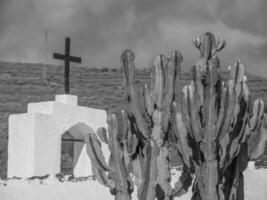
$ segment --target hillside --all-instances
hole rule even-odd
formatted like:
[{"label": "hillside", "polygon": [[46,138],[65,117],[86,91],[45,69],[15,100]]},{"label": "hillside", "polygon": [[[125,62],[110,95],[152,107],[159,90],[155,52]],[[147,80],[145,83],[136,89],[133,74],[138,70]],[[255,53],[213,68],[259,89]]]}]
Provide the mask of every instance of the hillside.
[{"label": "hillside", "polygon": [[[5,176],[6,172],[7,144],[7,139],[8,117],[10,114],[26,112],[28,102],[33,102],[53,100],[56,94],[62,94],[64,90],[63,85],[64,74],[63,67],[50,65],[48,67],[48,81],[46,82],[42,80],[42,64],[27,64],[0,62],[0,177]],[[70,72],[70,93],[79,96],[79,105],[97,108],[105,109],[112,112],[125,108],[125,94],[122,85],[122,74],[120,69],[96,68],[76,67],[72,65]],[[248,82],[251,92],[253,98],[261,97],[267,106],[267,80],[257,76],[248,75]],[[149,69],[144,69],[142,70],[137,70],[137,80],[141,82],[147,81],[149,77]],[[190,78],[190,73],[185,73],[182,77],[184,85]],[[267,160],[267,155],[264,160]]]}]

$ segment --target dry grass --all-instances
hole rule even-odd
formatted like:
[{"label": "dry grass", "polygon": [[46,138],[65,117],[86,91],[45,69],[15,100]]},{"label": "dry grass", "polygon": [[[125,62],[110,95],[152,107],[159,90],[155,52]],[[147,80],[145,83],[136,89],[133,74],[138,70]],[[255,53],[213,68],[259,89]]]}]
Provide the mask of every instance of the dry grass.
[{"label": "dry grass", "polygon": [[[42,80],[42,64],[32,64],[6,63],[2,62],[0,65],[0,145],[0,177],[6,177],[7,141],[8,116],[11,114],[26,112],[27,103],[41,101],[54,100],[55,94],[61,94],[64,92],[63,83],[63,67],[48,65],[48,81],[46,82]],[[71,66],[71,76],[70,80],[71,86],[70,94],[78,95],[79,99],[79,105],[97,108],[105,109],[109,112],[115,112],[125,108],[125,95],[122,84],[122,74],[120,69],[96,68],[77,67]],[[267,105],[267,80],[263,78],[249,75],[248,77],[249,85],[254,100],[257,96],[262,98]],[[149,70],[145,69],[137,71],[137,80],[142,83],[149,79]],[[183,75],[184,83],[188,83],[190,76],[189,72]],[[267,156],[265,155],[265,159],[267,162]]]}]

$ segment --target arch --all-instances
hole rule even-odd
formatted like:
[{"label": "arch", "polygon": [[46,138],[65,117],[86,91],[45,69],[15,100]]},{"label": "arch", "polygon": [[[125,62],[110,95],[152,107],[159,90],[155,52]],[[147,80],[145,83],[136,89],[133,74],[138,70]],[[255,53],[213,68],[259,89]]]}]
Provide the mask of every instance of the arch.
[{"label": "arch", "polygon": [[89,169],[90,167],[88,161],[90,162],[89,157],[84,154],[85,148],[84,138],[87,134],[92,133],[94,133],[93,129],[84,123],[80,122],[72,126],[66,131],[62,133],[61,134],[61,142],[60,147],[61,151],[60,166],[60,173],[62,174],[66,174],[70,175],[74,174],[76,176],[81,176],[83,171],[86,171],[86,165]]}]

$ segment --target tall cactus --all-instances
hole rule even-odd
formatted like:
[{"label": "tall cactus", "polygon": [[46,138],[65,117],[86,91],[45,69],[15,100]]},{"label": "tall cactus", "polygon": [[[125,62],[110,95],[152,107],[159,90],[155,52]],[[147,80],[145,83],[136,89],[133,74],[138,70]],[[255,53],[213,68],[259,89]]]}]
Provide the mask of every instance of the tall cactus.
[{"label": "tall cactus", "polygon": [[182,54],[178,51],[172,51],[169,56],[158,56],[153,63],[150,83],[138,88],[135,84],[134,61],[134,54],[129,50],[125,50],[121,56],[121,60],[124,77],[124,84],[127,94],[128,110],[116,115],[112,114],[108,115],[109,135],[108,142],[103,129],[99,129],[98,134],[100,139],[104,142],[108,144],[111,153],[109,165],[105,163],[101,150],[101,145],[96,135],[90,134],[86,137],[87,151],[92,163],[93,172],[99,182],[109,187],[111,191],[116,197],[116,199],[130,199],[132,190],[133,189],[131,175],[129,174],[134,174],[134,182],[137,187],[138,200],[153,200],[156,198],[159,200],[167,200],[185,193],[191,184],[192,180],[192,175],[187,168],[184,168],[183,175],[177,182],[174,189],[170,185],[171,178],[170,169],[170,138],[174,136],[172,129],[173,115],[172,104],[175,99],[175,93],[177,85],[177,78],[180,71],[180,64],[182,61]]},{"label": "tall cactus", "polygon": [[220,64],[216,53],[224,47],[224,41],[220,39],[216,41],[213,33],[204,33],[201,37],[194,40],[194,44],[200,51],[201,56],[197,63],[193,68],[193,79],[190,85],[183,87],[184,94],[181,109],[174,102],[175,112],[175,119],[174,126],[175,132],[179,141],[179,151],[186,166],[194,170],[195,176],[195,182],[193,188],[194,194],[192,199],[209,200],[232,200],[236,199],[240,200],[244,198],[243,191],[243,177],[242,173],[245,169],[249,160],[253,155],[254,150],[247,149],[254,149],[257,145],[261,150],[263,141],[257,141],[252,147],[252,143],[253,136],[257,138],[262,135],[266,134],[266,129],[262,131],[262,122],[264,105],[262,100],[259,99],[254,102],[251,112],[249,91],[247,85],[244,65],[239,61],[229,67],[229,78],[224,82],[220,75]]},{"label": "tall cactus", "polygon": [[[216,53],[225,47],[224,39],[215,40],[213,33],[205,33],[199,38],[194,39],[194,44],[200,51],[201,56],[192,70],[193,78],[190,84],[182,89],[180,80],[182,56],[179,51],[172,51],[168,56],[160,55],[153,61],[150,83],[137,88],[135,81],[135,74],[134,53],[126,49],[121,56],[121,60],[124,78],[124,84],[127,95],[127,110],[117,114],[109,114],[107,119],[108,125],[108,138],[104,129],[99,129],[96,134],[90,134],[85,137],[87,151],[92,163],[92,170],[99,182],[108,187],[117,200],[130,200],[133,189],[133,182],[137,187],[138,200],[170,200],[187,192],[195,174],[192,200],[244,200],[243,181],[243,172],[246,168],[249,160],[256,159],[263,151],[267,136],[267,116],[263,113],[264,105],[262,99],[257,99],[252,106],[247,83],[244,65],[239,61],[229,67],[229,77],[224,82],[220,74],[220,63]],[[184,165],[181,176],[172,188],[170,184],[171,179],[170,168],[170,148],[175,148]],[[98,138],[108,145],[111,154],[107,165],[101,150],[101,143]]]},{"label": "tall cactus", "polygon": [[108,116],[109,134],[108,140],[106,134],[105,129],[102,128],[97,131],[98,135],[102,142],[107,143],[109,147],[111,153],[108,165],[105,161],[104,155],[101,150],[101,143],[98,138],[95,134],[91,133],[85,136],[85,141],[87,149],[88,154],[92,163],[92,171],[100,183],[110,188],[110,192],[115,196],[115,200],[131,200],[131,194],[133,191],[133,182],[130,175],[130,172],[124,161],[124,146],[119,142],[121,142],[119,138],[121,136],[125,133],[121,128],[124,124],[120,122],[114,114],[113,114]]},{"label": "tall cactus", "polygon": [[[172,103],[175,99],[175,93],[177,85],[177,78],[181,70],[179,65],[182,61],[182,54],[178,51],[172,51],[167,57],[163,55],[158,56],[154,61],[152,65],[152,70],[150,84],[146,84],[140,88],[135,87],[134,58],[134,54],[129,50],[125,50],[121,56],[121,60],[124,77],[124,83],[127,94],[127,98],[128,108],[127,112],[130,125],[129,130],[131,134],[136,136],[139,140],[137,148],[137,154],[133,154],[131,161],[133,164],[133,174],[137,177],[138,197],[141,200],[154,200],[156,196],[159,199],[172,199],[174,195],[179,195],[184,187],[186,191],[190,184],[179,181],[180,184],[176,184],[175,193],[170,184],[171,177],[170,174],[170,165],[169,160],[170,150],[170,137],[172,137]],[[193,179],[188,175],[183,177],[185,177],[191,181]]]}]

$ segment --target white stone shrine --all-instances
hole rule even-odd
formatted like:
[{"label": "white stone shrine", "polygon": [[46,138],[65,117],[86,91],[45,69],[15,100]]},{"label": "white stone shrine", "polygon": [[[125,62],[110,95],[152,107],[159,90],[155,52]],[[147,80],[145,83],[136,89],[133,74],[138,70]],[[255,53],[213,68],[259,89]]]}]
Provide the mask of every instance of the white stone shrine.
[{"label": "white stone shrine", "polygon": [[[97,128],[102,127],[107,128],[106,120],[107,116],[106,111],[102,110],[79,106],[77,96],[69,95],[57,95],[54,101],[33,103],[29,103],[27,109],[27,113],[10,115],[9,120],[9,128],[8,132],[9,136],[8,145],[8,177],[22,177],[43,176],[49,174],[56,174],[60,172],[61,148],[61,137],[67,130],[76,139],[82,140],[85,135],[89,133],[96,133]],[[85,143],[81,142],[74,142],[74,167],[73,174],[77,177],[91,175],[91,162],[86,152]],[[101,146],[107,158],[109,155],[107,146]]]}]

